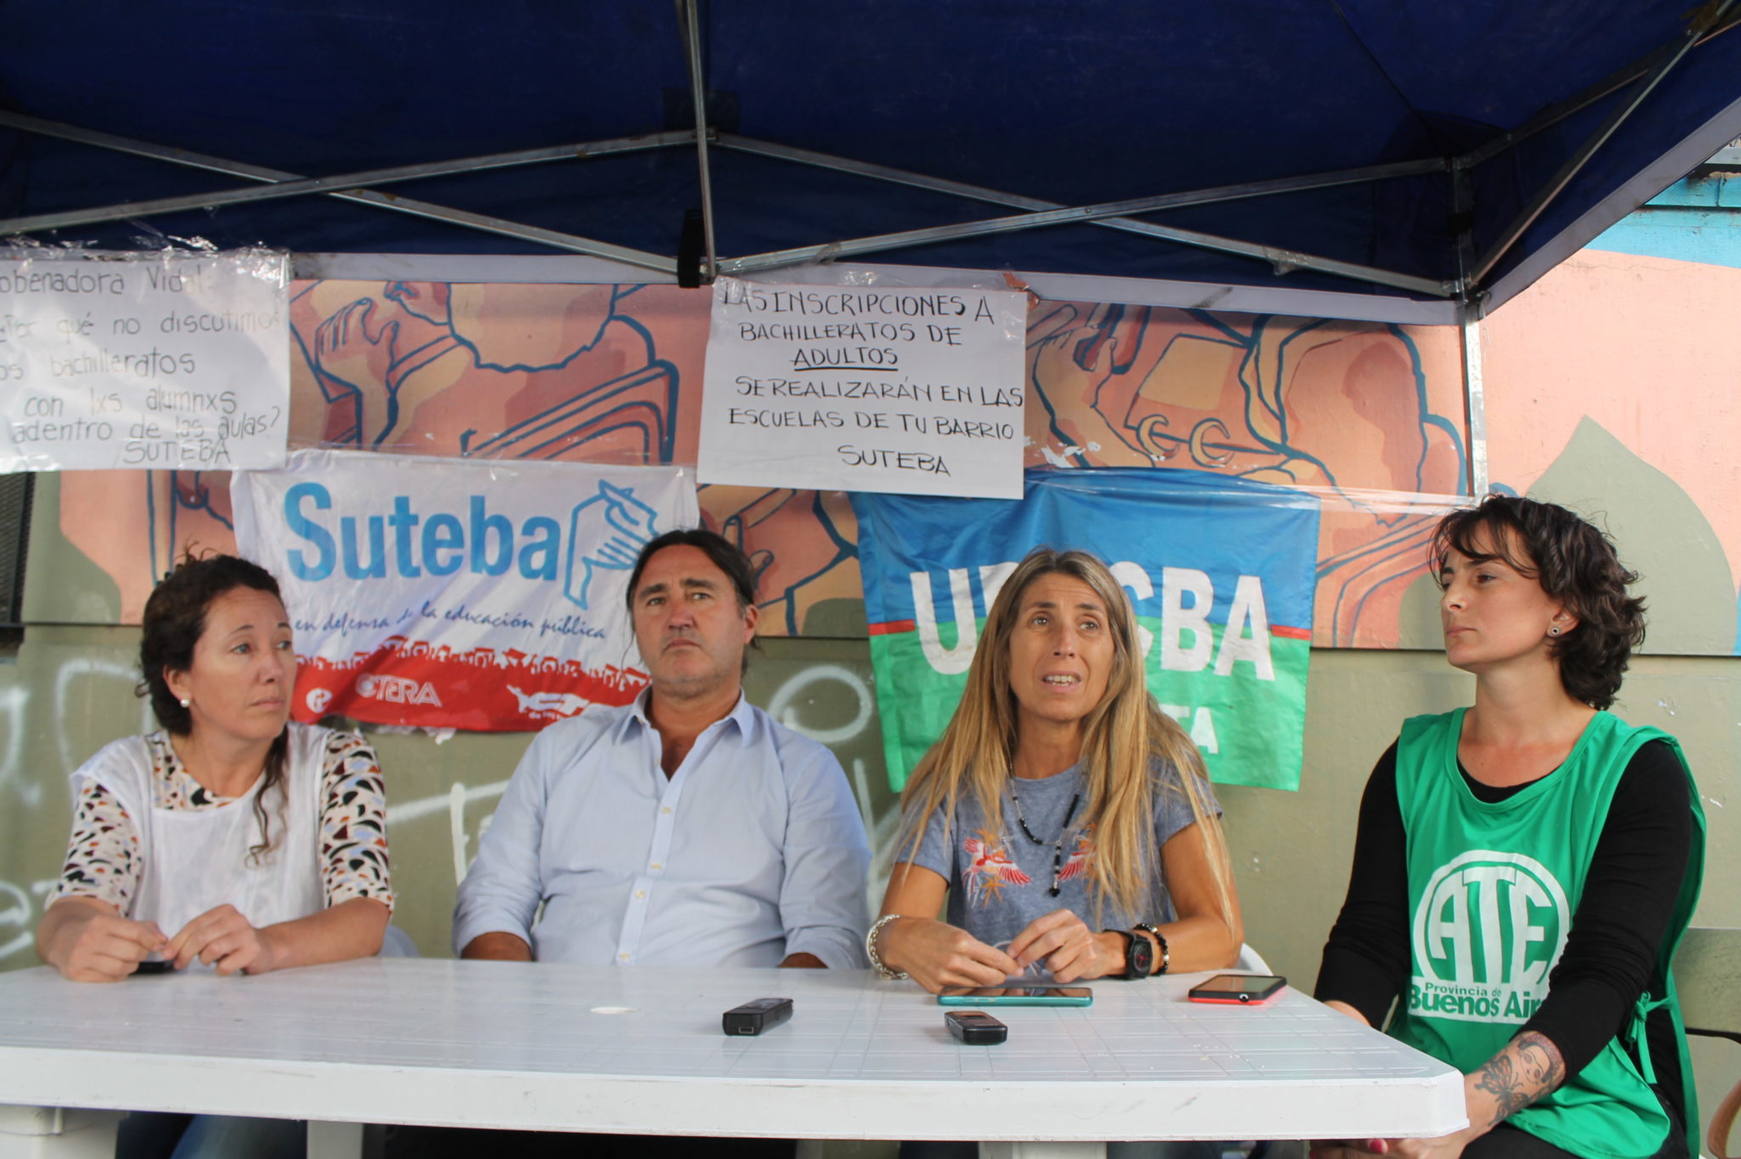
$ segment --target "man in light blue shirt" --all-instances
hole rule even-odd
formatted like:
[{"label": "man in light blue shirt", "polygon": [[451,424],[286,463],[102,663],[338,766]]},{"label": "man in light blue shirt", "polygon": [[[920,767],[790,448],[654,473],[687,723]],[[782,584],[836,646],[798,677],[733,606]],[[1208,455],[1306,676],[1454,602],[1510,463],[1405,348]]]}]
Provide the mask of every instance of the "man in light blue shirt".
[{"label": "man in light blue shirt", "polygon": [[786,729],[742,697],[741,676],[757,618],[751,564],[740,550],[718,535],[700,529],[669,532],[646,545],[630,577],[628,605],[651,686],[629,707],[593,709],[543,730],[522,757],[460,890],[454,916],[454,944],[464,958],[654,965],[862,966],[868,844],[859,812],[837,760],[821,745]]}]

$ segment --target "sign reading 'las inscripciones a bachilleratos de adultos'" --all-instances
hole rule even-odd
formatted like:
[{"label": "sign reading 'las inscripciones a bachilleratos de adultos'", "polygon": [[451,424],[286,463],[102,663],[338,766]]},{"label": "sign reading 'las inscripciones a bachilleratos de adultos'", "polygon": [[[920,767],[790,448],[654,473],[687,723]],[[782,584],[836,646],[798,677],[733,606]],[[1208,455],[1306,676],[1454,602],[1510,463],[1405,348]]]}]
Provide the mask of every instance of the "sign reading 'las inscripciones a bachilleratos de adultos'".
[{"label": "sign reading 'las inscripciones a bachilleratos de adultos'", "polygon": [[725,278],[715,281],[697,474],[701,482],[853,491],[1010,498],[1022,496],[1023,389],[1026,295],[1016,292],[972,289],[768,284]]},{"label": "sign reading 'las inscripciones a bachilleratos de adultos'", "polygon": [[286,302],[288,259],[281,251],[241,251],[195,255],[47,253],[0,259],[0,472],[116,468],[197,469],[268,468],[284,462],[288,421],[289,359]]}]

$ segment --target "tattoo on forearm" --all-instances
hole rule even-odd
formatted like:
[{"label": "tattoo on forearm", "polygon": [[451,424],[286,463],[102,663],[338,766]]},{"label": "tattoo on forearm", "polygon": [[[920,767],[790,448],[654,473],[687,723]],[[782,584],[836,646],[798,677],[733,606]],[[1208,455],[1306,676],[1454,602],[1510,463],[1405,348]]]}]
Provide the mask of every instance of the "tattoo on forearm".
[{"label": "tattoo on forearm", "polygon": [[1496,1122],[1505,1119],[1558,1087],[1564,1079],[1564,1064],[1558,1048],[1549,1039],[1537,1032],[1530,1031],[1519,1036],[1484,1065],[1474,1076],[1476,1087],[1493,1095],[1498,1103]]}]

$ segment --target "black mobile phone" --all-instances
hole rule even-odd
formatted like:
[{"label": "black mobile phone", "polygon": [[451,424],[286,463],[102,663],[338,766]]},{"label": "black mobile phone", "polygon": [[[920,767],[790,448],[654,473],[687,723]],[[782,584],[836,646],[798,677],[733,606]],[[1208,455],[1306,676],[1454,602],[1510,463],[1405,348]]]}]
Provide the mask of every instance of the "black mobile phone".
[{"label": "black mobile phone", "polygon": [[982,1011],[962,1010],[946,1012],[945,1022],[953,1037],[964,1044],[975,1045],[990,1045],[1004,1043],[1007,1037],[1007,1025]]},{"label": "black mobile phone", "polygon": [[175,967],[173,959],[147,959],[139,962],[136,967],[134,973],[140,975],[151,975],[169,973],[174,971]]},{"label": "black mobile phone", "polygon": [[1286,979],[1280,976],[1237,974],[1220,974],[1188,990],[1187,996],[1191,1001],[1241,1005],[1259,1005],[1265,1003],[1285,987]]},{"label": "black mobile phone", "polygon": [[722,1018],[724,1034],[731,1036],[755,1036],[788,1020],[793,1012],[793,1003],[790,998],[768,997],[745,1003],[725,1012]]}]

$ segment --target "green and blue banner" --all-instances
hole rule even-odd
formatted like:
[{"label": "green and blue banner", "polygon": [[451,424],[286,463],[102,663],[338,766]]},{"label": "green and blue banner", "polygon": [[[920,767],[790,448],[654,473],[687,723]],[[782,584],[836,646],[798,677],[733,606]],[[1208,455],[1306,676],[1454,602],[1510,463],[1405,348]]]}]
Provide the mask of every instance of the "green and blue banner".
[{"label": "green and blue banner", "polygon": [[889,777],[897,790],[949,720],[957,704],[988,609],[1004,579],[1035,546],[1088,550],[1107,562],[1130,596],[1136,613],[1149,689],[1199,746],[1214,782],[1297,790],[1300,774],[1319,519],[1318,499],[1307,493],[1222,475],[1170,469],[1028,470],[1021,501],[854,494],[870,641]]}]

